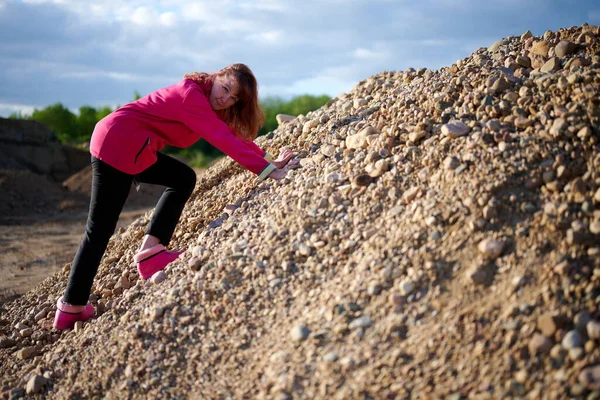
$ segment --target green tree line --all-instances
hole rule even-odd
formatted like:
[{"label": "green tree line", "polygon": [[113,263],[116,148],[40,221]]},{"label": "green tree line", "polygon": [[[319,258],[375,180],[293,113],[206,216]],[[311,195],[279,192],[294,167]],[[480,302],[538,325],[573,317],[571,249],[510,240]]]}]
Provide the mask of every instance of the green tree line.
[{"label": "green tree line", "polygon": [[[90,139],[96,123],[109,114],[114,111],[110,106],[104,106],[96,108],[86,105],[79,108],[78,113],[74,113],[61,103],[56,103],[39,110],[35,108],[31,115],[16,113],[11,114],[8,118],[34,120],[45,125],[54,132],[61,143],[82,148],[86,146]],[[268,97],[260,102],[266,118],[265,125],[259,130],[258,135],[263,135],[277,129],[276,114],[304,115],[310,111],[316,110],[329,101],[329,97],[325,95],[318,96],[306,95],[301,95],[288,100],[277,97]],[[216,158],[223,154],[202,139],[189,148],[181,149],[167,146],[164,151],[169,154],[186,159],[193,167],[204,167],[210,164]],[[134,92],[134,100],[140,99],[140,93]]]}]

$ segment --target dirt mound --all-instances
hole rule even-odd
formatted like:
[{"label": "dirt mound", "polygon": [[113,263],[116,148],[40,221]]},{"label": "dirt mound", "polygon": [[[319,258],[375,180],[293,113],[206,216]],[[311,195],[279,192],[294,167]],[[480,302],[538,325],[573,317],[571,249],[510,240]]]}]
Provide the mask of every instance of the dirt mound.
[{"label": "dirt mound", "polygon": [[[146,214],[112,238],[90,296],[99,316],[70,333],[50,330],[55,300],[64,290],[68,271],[59,272],[22,297],[4,305],[0,325],[0,362],[5,398],[26,388],[50,398],[274,398],[278,399],[415,398],[598,398],[600,391],[600,55],[595,52],[599,27],[582,26],[534,36],[507,37],[438,72],[424,69],[382,73],[359,83],[351,92],[331,100],[326,106],[287,124],[259,142],[272,154],[285,145],[300,150],[301,166],[282,181],[257,184],[251,176],[227,159],[215,164],[201,178],[176,230],[172,245],[187,251],[151,282],[140,282],[131,261],[151,214]],[[236,201],[241,207],[224,215],[223,207]]]},{"label": "dirt mound", "polygon": [[2,224],[11,221],[15,221],[23,217],[42,218],[51,216],[63,212],[80,212],[87,209],[89,202],[87,196],[81,193],[72,193],[63,188],[57,183],[45,176],[22,170],[0,170],[0,220]]}]

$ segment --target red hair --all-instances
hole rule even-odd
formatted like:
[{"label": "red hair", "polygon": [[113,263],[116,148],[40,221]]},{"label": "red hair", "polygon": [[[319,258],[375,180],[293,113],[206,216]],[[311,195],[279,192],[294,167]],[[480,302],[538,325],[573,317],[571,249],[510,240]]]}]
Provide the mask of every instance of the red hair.
[{"label": "red hair", "polygon": [[236,63],[223,68],[217,72],[211,74],[199,72],[185,73],[184,78],[192,79],[198,83],[209,82],[213,84],[217,77],[231,76],[237,82],[237,92],[236,94],[238,99],[234,105],[226,109],[218,111],[219,118],[226,122],[235,135],[242,139],[248,140],[252,140],[256,138],[258,131],[265,121],[265,117],[264,113],[260,107],[258,99],[258,85],[255,77],[251,70],[244,64],[240,63]]}]

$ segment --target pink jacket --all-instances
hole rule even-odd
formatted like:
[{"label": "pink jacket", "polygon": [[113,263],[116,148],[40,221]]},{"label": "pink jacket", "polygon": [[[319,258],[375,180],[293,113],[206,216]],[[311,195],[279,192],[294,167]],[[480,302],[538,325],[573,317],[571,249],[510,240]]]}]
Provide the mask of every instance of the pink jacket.
[{"label": "pink jacket", "polygon": [[237,138],[231,131],[225,122],[220,119],[211,107],[208,98],[211,86],[210,82],[202,85],[186,78],[177,84],[157,90],[138,100],[121,107],[98,122],[94,130],[90,144],[90,151],[93,156],[121,171],[133,175],[138,174],[157,161],[156,153],[168,145],[181,148],[189,147],[202,138],[229,156],[250,171],[258,175],[261,180],[266,178],[276,167],[267,160],[267,153],[254,143]]}]

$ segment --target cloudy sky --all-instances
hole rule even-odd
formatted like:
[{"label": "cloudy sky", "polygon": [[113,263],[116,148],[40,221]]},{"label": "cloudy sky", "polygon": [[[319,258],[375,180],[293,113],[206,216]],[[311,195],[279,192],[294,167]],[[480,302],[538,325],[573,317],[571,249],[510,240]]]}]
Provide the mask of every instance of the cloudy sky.
[{"label": "cloudy sky", "polygon": [[592,0],[283,0],[0,0],[0,117],[15,111],[30,113],[33,109],[60,102],[74,110],[83,105],[99,106],[123,104],[132,100],[134,91],[144,94],[176,82],[188,71],[215,71],[228,64],[242,62],[250,66],[259,81],[261,97],[309,94],[334,96],[349,90],[361,80],[385,70],[403,70],[409,67],[437,68],[448,65],[501,38],[531,30],[534,35],[587,22],[600,25],[600,1]]}]

